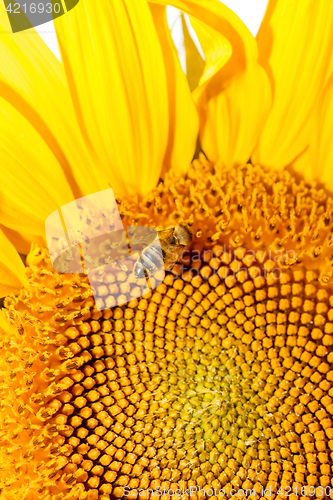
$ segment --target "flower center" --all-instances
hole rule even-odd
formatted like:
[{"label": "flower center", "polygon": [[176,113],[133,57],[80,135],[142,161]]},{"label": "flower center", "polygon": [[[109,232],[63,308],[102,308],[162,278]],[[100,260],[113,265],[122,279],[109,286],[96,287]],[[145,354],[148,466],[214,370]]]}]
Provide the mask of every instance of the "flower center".
[{"label": "flower center", "polygon": [[131,270],[132,262],[115,272],[99,291],[105,306],[112,307],[119,289],[126,299],[121,306],[98,312],[86,276],[55,273],[45,251],[34,250],[28,257],[30,285],[19,297],[5,300],[11,329],[0,333],[3,401],[0,424],[2,432],[0,489],[11,498],[26,495],[26,500],[51,496],[60,500],[106,500],[110,498],[138,498],[138,490],[174,490],[198,487],[231,496],[238,490],[255,490],[254,497],[263,496],[263,489],[283,496],[293,490],[297,496],[326,496],[332,480],[333,412],[333,300],[331,296],[331,202],[323,192],[302,183],[297,185],[288,172],[267,172],[251,164],[227,173],[207,163],[194,162],[186,177],[177,183],[167,178],[146,201],[123,202],[119,209],[127,226],[142,220],[152,227],[157,221],[166,226],[182,219],[193,223],[194,240],[190,255],[174,267],[161,284],[137,299],[129,279],[124,288],[124,273]]}]

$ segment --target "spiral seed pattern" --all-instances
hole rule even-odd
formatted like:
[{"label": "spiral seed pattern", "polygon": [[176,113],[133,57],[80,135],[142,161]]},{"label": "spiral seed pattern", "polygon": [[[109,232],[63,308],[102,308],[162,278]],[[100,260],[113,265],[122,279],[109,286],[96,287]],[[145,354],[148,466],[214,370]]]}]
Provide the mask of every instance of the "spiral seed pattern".
[{"label": "spiral seed pattern", "polygon": [[[333,304],[329,263],[331,224],[329,198],[315,187],[295,183],[287,172],[268,174],[258,167],[246,166],[226,174],[203,161],[195,164],[176,189],[172,178],[156,190],[154,200],[119,204],[125,224],[142,219],[153,226],[159,220],[165,225],[181,218],[193,224],[194,245],[159,286],[134,299],[129,288],[123,291],[126,301],[120,306],[98,311],[86,275],[62,275],[53,271],[46,250],[34,248],[27,258],[30,286],[17,297],[8,297],[0,321],[1,360],[0,457],[1,463],[0,486],[3,499],[101,500],[123,498],[125,485],[131,489],[184,488],[195,485],[205,488],[223,488],[227,499],[232,489],[255,489],[252,498],[259,500],[263,487],[270,490],[333,485],[333,369]],[[105,297],[124,281],[121,273],[131,272],[132,260],[120,272],[116,265],[105,290]],[[284,194],[279,198],[274,190],[277,184]],[[294,251],[292,259],[285,249]],[[281,248],[280,260],[274,259]]]}]

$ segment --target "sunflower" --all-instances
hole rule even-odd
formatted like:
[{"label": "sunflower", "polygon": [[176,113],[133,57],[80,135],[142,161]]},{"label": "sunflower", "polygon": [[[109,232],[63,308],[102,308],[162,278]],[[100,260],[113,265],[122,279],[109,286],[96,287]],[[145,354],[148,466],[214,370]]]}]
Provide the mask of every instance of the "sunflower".
[{"label": "sunflower", "polygon": [[[206,57],[203,72],[195,79],[197,67],[188,57],[188,72],[192,77],[192,94],[180,64],[166,23],[164,0],[114,0],[106,3],[81,0],[73,10],[55,21],[63,63],[58,62],[38,37],[6,34],[1,40],[0,100],[1,170],[0,203],[0,292],[5,299],[0,318],[1,364],[0,457],[0,497],[5,499],[44,500],[104,500],[114,498],[170,498],[170,490],[191,498],[266,498],[330,497],[333,484],[333,397],[332,200],[327,189],[333,157],[330,129],[332,120],[332,55],[331,46],[333,3],[323,0],[271,0],[256,40],[233,12],[216,0],[173,0],[167,2],[189,15]],[[62,274],[53,270],[44,239],[44,220],[63,204],[112,186],[124,225],[168,226],[183,222],[191,224],[194,242],[161,283],[138,296],[131,286],[125,286],[126,270],[114,268],[100,291],[102,307],[97,306],[86,274]],[[120,291],[126,299],[122,306],[114,306],[113,296]],[[0,8],[1,29],[9,30],[6,12]],[[193,159],[198,136],[201,150]]]}]

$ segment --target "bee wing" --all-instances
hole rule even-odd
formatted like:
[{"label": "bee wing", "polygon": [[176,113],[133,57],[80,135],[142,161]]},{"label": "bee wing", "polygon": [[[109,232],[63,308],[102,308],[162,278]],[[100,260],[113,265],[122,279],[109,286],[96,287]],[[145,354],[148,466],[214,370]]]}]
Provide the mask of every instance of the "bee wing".
[{"label": "bee wing", "polygon": [[143,226],[132,226],[128,228],[128,233],[131,251],[132,255],[139,253],[140,254],[157,239],[157,231],[151,227]]},{"label": "bee wing", "polygon": [[143,235],[141,229],[142,228],[135,228],[135,231],[132,231],[130,238],[131,245],[142,244],[146,245],[147,246],[151,244],[156,238],[157,232],[155,229],[143,226],[142,229],[144,229]]}]

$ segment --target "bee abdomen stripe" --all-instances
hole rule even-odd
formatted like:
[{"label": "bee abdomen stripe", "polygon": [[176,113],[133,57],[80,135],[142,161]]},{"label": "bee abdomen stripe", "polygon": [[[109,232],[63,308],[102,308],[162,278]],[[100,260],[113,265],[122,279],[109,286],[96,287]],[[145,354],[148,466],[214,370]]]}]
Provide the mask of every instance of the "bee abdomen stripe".
[{"label": "bee abdomen stripe", "polygon": [[140,258],[140,261],[143,267],[149,272],[153,271],[156,268],[148,257],[143,253]]},{"label": "bee abdomen stripe", "polygon": [[156,248],[155,246],[151,246],[150,249],[151,250],[150,255],[149,253],[151,259],[158,268],[162,267],[164,263],[162,252],[161,248]]},{"label": "bee abdomen stripe", "polygon": [[140,258],[140,260],[143,266],[150,272],[159,269],[163,266],[163,259],[160,252],[153,247],[149,247],[149,249],[145,250],[142,254]]}]

